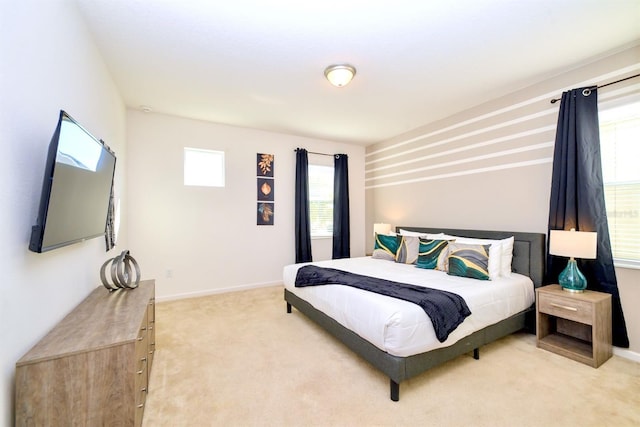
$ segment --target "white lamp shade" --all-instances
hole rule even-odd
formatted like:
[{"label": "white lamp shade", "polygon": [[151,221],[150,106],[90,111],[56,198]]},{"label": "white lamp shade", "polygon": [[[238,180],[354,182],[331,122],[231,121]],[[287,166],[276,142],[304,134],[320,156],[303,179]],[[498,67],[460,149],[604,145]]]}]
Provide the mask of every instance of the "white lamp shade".
[{"label": "white lamp shade", "polygon": [[595,259],[597,251],[597,232],[568,231],[562,230],[550,230],[550,238],[549,254],[554,255],[585,259]]},{"label": "white lamp shade", "polygon": [[348,84],[353,78],[356,72],[354,67],[349,65],[343,64],[345,65],[332,65],[326,68],[324,72],[325,76],[329,82],[333,85],[337,87],[342,87]]},{"label": "white lamp shade", "polygon": [[374,237],[375,235],[376,234],[387,235],[391,233],[391,226],[390,224],[382,223],[375,223],[374,226]]}]

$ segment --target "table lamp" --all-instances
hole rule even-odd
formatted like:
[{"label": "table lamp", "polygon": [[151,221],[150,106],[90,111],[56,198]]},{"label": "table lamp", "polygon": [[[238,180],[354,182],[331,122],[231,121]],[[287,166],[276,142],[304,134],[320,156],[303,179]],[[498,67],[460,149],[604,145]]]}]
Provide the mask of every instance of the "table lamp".
[{"label": "table lamp", "polygon": [[391,226],[390,224],[382,223],[375,223],[374,226],[374,238],[376,234],[385,235],[387,235],[391,233]]},{"label": "table lamp", "polygon": [[570,231],[560,230],[550,230],[550,238],[549,254],[567,257],[570,258],[566,267],[559,275],[558,281],[563,290],[570,292],[583,292],[587,285],[586,279],[578,268],[575,258],[590,259],[595,259],[597,251],[597,232],[581,232],[571,229]]}]

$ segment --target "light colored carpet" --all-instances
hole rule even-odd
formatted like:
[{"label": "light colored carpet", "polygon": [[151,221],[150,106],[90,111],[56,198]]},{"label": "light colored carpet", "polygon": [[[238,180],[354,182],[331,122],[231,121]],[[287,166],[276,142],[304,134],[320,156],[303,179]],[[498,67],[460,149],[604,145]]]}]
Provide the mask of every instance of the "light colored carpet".
[{"label": "light colored carpet", "polygon": [[389,380],[297,311],[287,315],[281,286],[157,304],[156,320],[157,350],[151,375],[143,426],[415,426],[640,426],[640,364],[614,356],[597,370],[537,348],[533,334],[516,334],[481,348],[479,361],[463,356],[400,384],[400,402],[389,400]]}]

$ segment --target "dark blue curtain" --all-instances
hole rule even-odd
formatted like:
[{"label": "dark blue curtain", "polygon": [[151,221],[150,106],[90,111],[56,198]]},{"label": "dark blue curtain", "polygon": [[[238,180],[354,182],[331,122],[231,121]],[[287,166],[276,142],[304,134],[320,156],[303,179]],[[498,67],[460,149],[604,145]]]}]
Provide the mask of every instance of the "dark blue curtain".
[{"label": "dark blue curtain", "polygon": [[348,158],[347,154],[338,154],[334,156],[334,181],[333,224],[333,246],[332,259],[346,258],[350,258],[350,230],[349,207],[349,199]]},{"label": "dark blue curtain", "polygon": [[295,193],[295,241],[296,263],[307,262],[312,261],[310,229],[309,194],[308,161],[308,155],[307,150],[299,148],[296,151],[296,170]]},{"label": "dark blue curtain", "polygon": [[[621,306],[612,256],[604,196],[600,149],[597,91],[595,88],[580,88],[563,93],[560,107],[555,144],[549,218],[549,230],[569,230],[574,227],[577,231],[596,231],[598,240],[597,247],[597,260],[588,260],[578,259],[579,268],[586,277],[589,289],[612,294],[612,322],[613,344],[620,347],[629,347],[625,321]],[[567,264],[567,258],[547,255],[547,283],[556,283],[558,276]]]}]

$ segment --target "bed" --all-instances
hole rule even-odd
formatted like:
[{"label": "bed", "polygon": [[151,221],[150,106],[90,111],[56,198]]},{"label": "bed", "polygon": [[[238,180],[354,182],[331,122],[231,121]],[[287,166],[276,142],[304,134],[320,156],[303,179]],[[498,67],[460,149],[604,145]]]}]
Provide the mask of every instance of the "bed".
[{"label": "bed", "polygon": [[[398,402],[401,382],[463,354],[473,352],[473,357],[478,359],[481,346],[523,329],[534,332],[535,316],[535,298],[534,288],[542,285],[544,273],[545,235],[537,233],[449,229],[400,226],[396,230],[403,233],[454,236],[478,239],[503,240],[513,236],[511,274],[482,283],[478,280],[452,277],[442,272],[436,272],[446,279],[429,282],[434,272],[416,268],[412,265],[367,257],[288,265],[283,270],[284,291],[287,313],[292,313],[292,306],[318,324],[356,353],[390,378],[390,399]],[[294,283],[298,270],[308,264],[364,274],[405,283],[413,283],[438,289],[453,286],[449,291],[460,295],[467,301],[472,313],[443,341],[436,340],[434,329],[428,316],[415,304],[362,290],[340,285],[296,287]],[[516,288],[505,297],[494,289],[505,286],[505,289]],[[488,296],[477,291],[481,288],[492,289]]]}]

